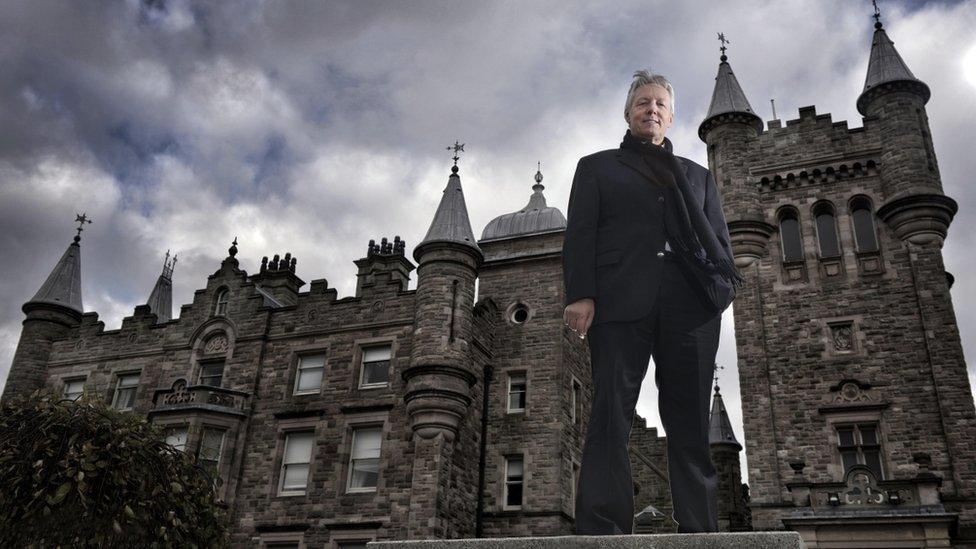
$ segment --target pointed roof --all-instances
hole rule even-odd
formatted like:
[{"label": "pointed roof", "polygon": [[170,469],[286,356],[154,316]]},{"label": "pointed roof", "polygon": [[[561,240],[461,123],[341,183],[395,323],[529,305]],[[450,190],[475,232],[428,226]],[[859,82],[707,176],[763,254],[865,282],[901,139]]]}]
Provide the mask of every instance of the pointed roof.
[{"label": "pointed roof", "polygon": [[905,82],[917,87],[920,94],[925,102],[930,98],[930,90],[925,83],[916,78],[895,48],[893,41],[888,37],[880,20],[875,23],[875,28],[864,87],[857,101],[857,109],[862,115],[866,114],[867,105],[874,94],[870,92],[882,85],[897,82]]},{"label": "pointed roof", "polygon": [[709,432],[710,445],[728,445],[741,450],[742,446],[737,440],[734,433],[717,384],[716,383],[711,412]]},{"label": "pointed roof", "polygon": [[76,235],[46,280],[28,304],[37,304],[42,303],[59,305],[83,314],[83,309],[81,289],[81,271],[80,262],[81,258],[80,241],[80,236]]},{"label": "pointed roof", "polygon": [[561,230],[566,228],[567,224],[566,218],[558,208],[548,207],[543,191],[545,187],[541,183],[543,179],[540,167],[535,176],[536,183],[532,186],[533,192],[527,205],[519,211],[499,216],[490,221],[483,231],[482,241]]},{"label": "pointed roof", "polygon": [[417,250],[426,244],[436,242],[449,242],[467,246],[481,253],[473,234],[467,211],[457,166],[454,165],[446,187],[429,229],[425,237],[416,247],[414,253],[415,259],[419,261]]},{"label": "pointed roof", "polygon": [[162,273],[158,278],[155,285],[150,294],[147,304],[152,312],[157,315],[157,323],[166,322],[172,319],[172,274],[177,258],[174,254],[172,261],[169,258],[169,251],[167,251]]},{"label": "pointed roof", "polygon": [[699,128],[699,136],[703,140],[706,133],[716,124],[719,117],[725,115],[731,121],[744,122],[753,126],[761,133],[763,126],[763,122],[753,111],[724,53],[721,56],[708,114]]}]

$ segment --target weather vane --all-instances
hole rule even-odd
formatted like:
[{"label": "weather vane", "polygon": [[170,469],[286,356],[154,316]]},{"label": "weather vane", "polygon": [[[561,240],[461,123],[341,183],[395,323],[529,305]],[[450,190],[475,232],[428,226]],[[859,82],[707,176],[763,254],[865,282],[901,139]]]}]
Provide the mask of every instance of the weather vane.
[{"label": "weather vane", "polygon": [[718,370],[723,369],[724,369],[724,366],[721,366],[717,364],[715,364],[715,372],[713,377],[716,388],[717,388],[718,384]]},{"label": "weather vane", "polygon": [[872,3],[874,7],[874,13],[873,17],[876,19],[876,23],[880,23],[880,14],[881,16],[880,10],[877,3],[877,0],[872,0]]},{"label": "weather vane", "polygon": [[718,33],[718,39],[721,43],[722,44],[720,48],[723,57],[725,57],[725,53],[727,48],[725,44],[731,43],[730,41],[726,39],[724,33]]},{"label": "weather vane", "polygon": [[464,148],[465,144],[461,144],[457,139],[454,145],[447,147],[447,150],[453,150],[454,154],[453,158],[454,162],[454,168],[457,168],[457,163],[460,158],[459,155],[460,152],[464,152]]},{"label": "weather vane", "polygon": [[75,221],[79,223],[79,227],[76,229],[77,233],[76,238],[80,239],[80,235],[83,229],[85,223],[91,224],[93,222],[88,218],[86,213],[81,214],[76,214],[76,219]]}]

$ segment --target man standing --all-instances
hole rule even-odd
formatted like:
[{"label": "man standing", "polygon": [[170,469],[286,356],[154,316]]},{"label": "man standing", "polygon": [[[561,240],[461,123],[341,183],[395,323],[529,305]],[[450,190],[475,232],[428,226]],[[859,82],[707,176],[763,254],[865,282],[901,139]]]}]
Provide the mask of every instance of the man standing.
[{"label": "man standing", "polygon": [[563,252],[566,305],[563,321],[581,338],[589,336],[594,394],[582,459],[576,503],[576,533],[582,535],[631,534],[634,515],[633,490],[628,445],[636,403],[650,357],[654,358],[660,413],[667,436],[668,468],[673,505],[679,533],[717,531],[716,472],[710,458],[708,434],[710,389],[719,337],[721,313],[735,293],[708,291],[708,280],[719,280],[718,287],[730,289],[741,281],[733,265],[728,231],[715,182],[706,167],[673,155],[671,142],[664,136],[673,123],[674,89],[666,77],[639,70],[631,83],[624,112],[629,128],[619,149],[605,150],[580,159],[571,191]]}]

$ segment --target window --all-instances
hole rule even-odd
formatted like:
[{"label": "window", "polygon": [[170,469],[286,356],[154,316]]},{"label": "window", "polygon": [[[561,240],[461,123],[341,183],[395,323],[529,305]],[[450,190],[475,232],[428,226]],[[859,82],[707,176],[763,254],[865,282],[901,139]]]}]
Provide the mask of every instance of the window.
[{"label": "window", "polygon": [[581,384],[577,379],[573,378],[572,381],[571,406],[571,419],[573,424],[578,424],[581,422],[582,412],[582,398],[581,394],[582,390]]},{"label": "window", "polygon": [[296,380],[295,390],[295,394],[309,394],[316,393],[320,390],[324,373],[325,361],[325,354],[317,354],[315,355],[307,355],[299,357]]},{"label": "window", "polygon": [[201,370],[200,368],[199,384],[214,387],[220,387],[222,382],[222,376],[225,364],[223,360],[213,360],[213,361],[200,362]]},{"label": "window", "polygon": [[851,201],[851,207],[855,238],[856,248],[858,252],[875,252],[879,250],[871,205],[867,198],[863,197],[858,197]]},{"label": "window", "polygon": [[787,209],[780,215],[780,233],[783,251],[783,255],[784,261],[789,262],[799,261],[803,260],[803,248],[799,222],[795,210]]},{"label": "window", "polygon": [[65,380],[63,387],[63,398],[73,401],[77,400],[83,395],[84,391],[85,378],[79,378],[77,379]]},{"label": "window", "polygon": [[311,456],[314,438],[313,432],[299,432],[286,434],[280,479],[279,495],[298,495],[305,494],[310,470]]},{"label": "window", "polygon": [[216,480],[219,475],[219,465],[225,436],[225,430],[213,427],[203,427],[202,436],[198,453],[198,463],[210,474],[212,479]]},{"label": "window", "polygon": [[523,460],[522,456],[505,457],[505,492],[503,500],[505,507],[521,507],[522,503],[523,487]]},{"label": "window", "polygon": [[390,345],[364,347],[362,354],[362,368],[361,387],[372,387],[385,386],[389,384],[389,371],[392,346]]},{"label": "window", "polygon": [[382,428],[378,427],[353,429],[352,440],[352,447],[350,455],[350,469],[347,491],[370,491],[375,490],[378,483],[379,462],[381,443]]},{"label": "window", "polygon": [[113,407],[119,410],[132,410],[135,402],[136,391],[139,381],[139,374],[127,374],[123,375],[119,375],[117,379],[117,383],[113,400]]},{"label": "window", "polygon": [[299,549],[300,547],[299,542],[271,542],[263,544],[266,549]]},{"label": "window", "polygon": [[229,293],[227,289],[222,289],[217,292],[216,299],[214,315],[226,315],[227,311],[228,301],[228,295]]},{"label": "window", "polygon": [[835,426],[838,437],[838,448],[845,474],[855,465],[860,464],[868,466],[879,480],[884,479],[881,458],[881,450],[876,423],[857,423],[859,424]]},{"label": "window", "polygon": [[187,426],[183,426],[171,427],[166,430],[165,441],[167,444],[180,451],[185,451],[187,442],[188,432]]},{"label": "window", "polygon": [[343,541],[338,543],[338,549],[366,549],[367,545],[367,541]]},{"label": "window", "polygon": [[571,489],[572,500],[571,500],[574,510],[575,506],[577,494],[577,486],[579,481],[580,465],[579,463],[574,461],[572,464],[572,472],[573,476],[572,481],[572,491]]},{"label": "window", "polygon": [[529,310],[525,305],[520,303],[513,308],[510,317],[511,321],[516,324],[523,324],[528,320],[529,316]]},{"label": "window", "polygon": [[526,401],[526,375],[523,373],[513,373],[509,375],[508,402],[508,412],[524,412]]},{"label": "window", "polygon": [[840,257],[840,248],[834,212],[833,207],[827,203],[820,203],[814,210],[817,234],[821,257],[825,258]]}]

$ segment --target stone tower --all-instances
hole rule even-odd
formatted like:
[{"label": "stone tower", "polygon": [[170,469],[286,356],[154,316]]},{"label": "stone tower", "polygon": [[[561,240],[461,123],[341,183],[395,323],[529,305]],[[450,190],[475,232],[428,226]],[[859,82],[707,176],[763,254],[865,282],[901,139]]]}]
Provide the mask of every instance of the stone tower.
[{"label": "stone tower", "polygon": [[[582,343],[568,336],[562,322],[563,285],[560,260],[566,219],[557,208],[547,206],[541,172],[537,172],[528,203],[520,210],[493,218],[484,229],[479,244],[486,257],[479,274],[479,296],[494,301],[502,316],[496,329],[492,379],[489,391],[489,437],[494,451],[487,456],[485,497],[485,535],[490,537],[509,532],[517,522],[524,535],[564,535],[572,531],[573,499],[575,484],[574,468],[578,468],[581,451],[584,402],[583,387],[588,386],[589,375],[584,358]],[[524,489],[516,495],[505,483],[520,471],[525,471]],[[572,400],[575,393],[577,399],[575,409]]]},{"label": "stone tower", "polygon": [[466,499],[463,494],[449,490],[456,460],[462,456],[455,456],[459,428],[469,413],[473,398],[472,389],[481,374],[472,359],[474,292],[478,269],[484,258],[471,229],[455,157],[455,164],[428,232],[414,250],[418,276],[415,317],[410,364],[402,373],[406,386],[404,399],[413,435],[414,461],[409,520],[409,536],[413,539],[458,537],[466,526],[453,521],[451,517],[473,514],[474,508],[461,513],[451,513],[452,506],[473,504],[476,497]]},{"label": "stone tower", "polygon": [[799,108],[799,120],[770,121],[766,132],[752,111],[723,54],[710,111],[698,132],[708,147],[709,162],[723,195],[736,260],[747,279],[734,305],[753,525],[757,529],[798,529],[812,548],[831,541],[847,547],[864,547],[906,540],[962,544],[976,539],[976,418],[941,249],[957,204],[943,193],[925,110],[930,89],[910,72],[879,21],[875,26],[864,91],[857,100],[864,127],[851,129],[810,107]]},{"label": "stone tower", "polygon": [[83,215],[77,219],[81,224],[76,235],[44,283],[31,300],[24,304],[22,309],[26,316],[3,394],[5,400],[14,395],[27,396],[44,385],[47,377],[47,368],[53,343],[69,336],[79,326],[83,311],[81,288],[81,259],[80,236],[84,223],[91,222]]},{"label": "stone tower", "polygon": [[751,529],[743,496],[743,486],[741,481],[740,454],[742,447],[735,437],[718,385],[716,384],[711,411],[709,434],[711,457],[717,472],[718,481],[717,494],[719,531],[745,531]]}]

